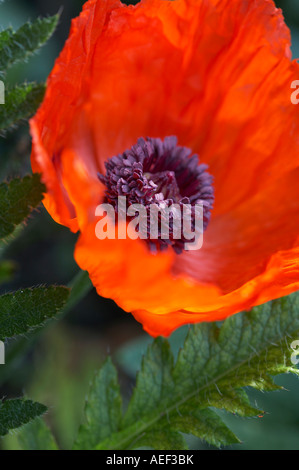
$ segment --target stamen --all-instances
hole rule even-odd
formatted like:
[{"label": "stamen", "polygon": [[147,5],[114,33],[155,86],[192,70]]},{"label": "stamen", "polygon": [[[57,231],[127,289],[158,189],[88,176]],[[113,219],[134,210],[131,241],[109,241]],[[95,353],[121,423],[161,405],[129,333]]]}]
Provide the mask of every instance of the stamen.
[{"label": "stamen", "polygon": [[203,229],[206,230],[209,222],[214,201],[213,177],[206,171],[209,166],[199,163],[197,155],[192,155],[191,149],[177,145],[177,137],[171,136],[162,140],[158,138],[140,138],[135,146],[123,153],[110,159],[105,163],[106,175],[99,174],[99,179],[106,187],[106,203],[112,204],[118,213],[118,196],[125,196],[128,206],[135,204],[142,204],[147,208],[148,216],[148,236],[145,241],[153,252],[163,250],[171,246],[178,254],[183,251],[186,240],[182,232],[180,239],[174,238],[175,217],[182,217],[183,211],[179,214],[175,213],[170,215],[169,240],[162,239],[161,229],[157,240],[150,239],[150,206],[154,204],[158,209],[169,207],[173,204],[177,204],[182,208],[185,203],[191,205],[191,225],[194,230],[195,222],[195,205],[202,204],[203,210]]}]

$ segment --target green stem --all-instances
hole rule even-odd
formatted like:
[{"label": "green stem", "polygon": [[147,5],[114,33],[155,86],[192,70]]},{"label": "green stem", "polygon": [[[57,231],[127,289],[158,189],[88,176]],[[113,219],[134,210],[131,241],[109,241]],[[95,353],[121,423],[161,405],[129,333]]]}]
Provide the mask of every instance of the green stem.
[{"label": "green stem", "polygon": [[93,286],[90,280],[88,273],[85,271],[79,271],[79,272],[68,285],[71,290],[70,296],[62,312],[62,316],[64,316],[72,310],[79,302],[85,298],[88,293],[92,290]]}]

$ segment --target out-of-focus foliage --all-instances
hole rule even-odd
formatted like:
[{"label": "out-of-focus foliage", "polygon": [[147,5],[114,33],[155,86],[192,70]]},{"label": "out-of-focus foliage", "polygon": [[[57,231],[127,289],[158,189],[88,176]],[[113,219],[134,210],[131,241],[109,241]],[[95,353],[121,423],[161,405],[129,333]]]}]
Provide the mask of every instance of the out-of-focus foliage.
[{"label": "out-of-focus foliage", "polygon": [[40,450],[44,451],[47,450],[58,450],[58,447],[52,434],[50,430],[42,419],[35,419],[35,420],[28,425],[29,426],[24,426],[19,436],[18,436],[20,444],[23,449],[34,450]]},{"label": "out-of-focus foliage", "polygon": [[282,9],[286,22],[289,27],[291,31],[292,39],[292,52],[294,58],[299,58],[299,2],[295,0],[275,0],[276,6]]}]

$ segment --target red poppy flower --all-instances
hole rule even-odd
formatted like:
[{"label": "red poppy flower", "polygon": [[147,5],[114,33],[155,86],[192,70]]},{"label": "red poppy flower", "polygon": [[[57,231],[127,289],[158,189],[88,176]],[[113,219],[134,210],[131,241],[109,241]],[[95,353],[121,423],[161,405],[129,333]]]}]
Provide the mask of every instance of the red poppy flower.
[{"label": "red poppy flower", "polygon": [[[70,36],[49,78],[45,100],[31,123],[33,141],[32,164],[34,172],[40,172],[47,187],[45,206],[55,220],[80,234],[74,256],[82,269],[87,270],[99,294],[113,299],[125,310],[132,313],[151,335],[167,335],[182,324],[219,320],[245,309],[288,294],[299,288],[299,112],[290,99],[292,82],[299,78],[299,65],[291,59],[289,34],[280,10],[276,9],[272,0],[144,0],[136,6],[125,6],[117,0],[88,0],[79,18],[73,21]],[[177,137],[178,147],[172,138],[169,153],[172,166],[180,147],[188,147],[192,153],[199,155],[200,164],[207,164],[214,181],[215,200],[201,250],[177,253],[171,248],[154,254],[145,240],[98,240],[95,235],[96,207],[106,199],[112,156],[121,170],[124,158],[136,159],[130,150],[140,138],[150,138],[156,147],[166,145],[168,135]],[[185,176],[199,169],[191,165],[186,148],[180,152],[187,174],[180,168],[180,182],[187,187]],[[165,171],[169,170],[167,160],[158,152],[156,156]]]}]

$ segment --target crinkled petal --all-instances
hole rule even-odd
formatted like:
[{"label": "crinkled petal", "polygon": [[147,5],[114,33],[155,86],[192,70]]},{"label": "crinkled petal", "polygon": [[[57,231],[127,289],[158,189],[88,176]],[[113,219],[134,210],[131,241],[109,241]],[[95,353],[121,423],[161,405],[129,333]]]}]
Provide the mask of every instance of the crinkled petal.
[{"label": "crinkled petal", "polygon": [[[114,0],[89,0],[79,18],[73,24],[71,35],[51,75],[45,100],[31,124],[33,139],[33,169],[41,171],[48,190],[46,207],[56,220],[81,233],[75,252],[77,263],[88,272],[100,295],[112,298],[124,309],[132,312],[152,335],[168,334],[180,324],[219,319],[299,289],[298,248],[298,195],[299,113],[290,100],[292,81],[299,78],[299,66],[290,56],[290,36],[280,10],[276,9],[272,0],[234,0],[144,0],[136,6],[127,7]],[[169,252],[153,256],[142,241],[124,240],[98,240],[95,235],[95,208],[103,199],[103,188],[97,177],[97,172],[103,172],[105,160],[128,149],[142,136],[163,137],[176,134],[180,145],[185,145],[200,155],[200,161],[208,164],[215,181],[215,206],[202,250],[178,256]]]}]

